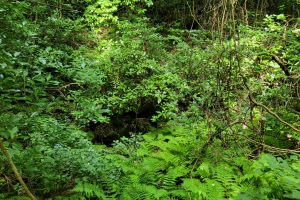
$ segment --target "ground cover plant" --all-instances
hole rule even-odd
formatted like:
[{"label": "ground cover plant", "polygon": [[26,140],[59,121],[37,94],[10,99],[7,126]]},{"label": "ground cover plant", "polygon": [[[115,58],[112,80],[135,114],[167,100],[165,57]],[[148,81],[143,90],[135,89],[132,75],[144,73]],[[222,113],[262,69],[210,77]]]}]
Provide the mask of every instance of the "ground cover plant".
[{"label": "ground cover plant", "polygon": [[0,199],[47,199],[51,200],[80,199],[120,199],[129,200],[176,199],[180,200],[199,199],[207,200],[224,199],[300,199],[300,127],[299,58],[300,42],[298,1],[223,1],[97,0],[72,0],[10,1],[0,0],[0,150]]}]

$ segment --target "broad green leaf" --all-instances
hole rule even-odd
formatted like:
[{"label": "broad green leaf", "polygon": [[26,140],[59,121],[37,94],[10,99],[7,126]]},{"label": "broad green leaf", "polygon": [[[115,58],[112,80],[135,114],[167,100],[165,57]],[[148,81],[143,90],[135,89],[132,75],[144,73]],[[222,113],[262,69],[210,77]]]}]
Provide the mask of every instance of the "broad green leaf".
[{"label": "broad green leaf", "polygon": [[0,136],[1,136],[6,139],[9,139],[10,134],[8,133],[10,132],[4,131],[3,130],[0,134]]},{"label": "broad green leaf", "polygon": [[13,139],[14,139],[15,136],[18,131],[18,127],[14,127],[11,131],[10,129],[10,138]]},{"label": "broad green leaf", "polygon": [[8,56],[12,57],[12,54],[4,50],[2,50],[4,53],[5,54]]},{"label": "broad green leaf", "polygon": [[33,112],[30,117],[33,117],[38,116],[39,113],[36,111],[37,112]]},{"label": "broad green leaf", "polygon": [[8,151],[11,157],[14,155],[21,153],[20,152],[20,151],[16,149],[8,148]]},{"label": "broad green leaf", "polygon": [[16,57],[20,55],[22,53],[18,52],[15,52],[14,55],[14,57]]},{"label": "broad green leaf", "polygon": [[43,64],[46,64],[46,60],[43,58],[41,57],[37,59]]},{"label": "broad green leaf", "polygon": [[8,141],[4,141],[3,144],[6,148],[8,148],[10,143]]},{"label": "broad green leaf", "polygon": [[28,70],[26,68],[23,72],[23,76],[27,76],[28,74]]},{"label": "broad green leaf", "polygon": [[33,77],[33,80],[40,81],[38,82],[44,83],[45,82],[45,78],[41,75],[37,75]]},{"label": "broad green leaf", "polygon": [[12,147],[13,148],[17,150],[22,150],[23,149],[23,145],[19,142],[15,141],[11,143]]}]

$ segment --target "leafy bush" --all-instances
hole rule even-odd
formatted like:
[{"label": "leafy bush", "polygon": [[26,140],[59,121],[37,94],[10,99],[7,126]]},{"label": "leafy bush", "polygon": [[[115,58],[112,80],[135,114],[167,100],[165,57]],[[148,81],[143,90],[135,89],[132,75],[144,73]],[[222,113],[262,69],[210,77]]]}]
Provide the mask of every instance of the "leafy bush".
[{"label": "leafy bush", "polygon": [[240,178],[241,184],[246,184],[250,184],[245,186],[239,196],[240,199],[247,199],[251,198],[262,199],[268,199],[273,198],[280,199],[284,198],[293,199],[300,199],[299,186],[299,159],[298,155],[292,155],[289,159],[284,159],[280,157],[275,157],[269,154],[266,154],[261,156],[259,160],[255,161],[252,166],[251,171],[247,171],[245,175]]},{"label": "leafy bush", "polygon": [[[145,18],[146,7],[152,4],[151,0],[101,1],[96,0],[64,1],[49,0],[40,2],[32,1],[1,1],[0,17],[1,21],[0,30],[0,140],[5,156],[0,156],[0,199],[26,199],[23,184],[19,184],[11,169],[13,162],[25,183],[34,194],[42,199],[280,199],[299,199],[299,145],[299,68],[299,34],[298,21],[281,14],[266,16],[260,27],[251,27],[243,24],[236,26],[233,18],[223,31],[224,24],[218,24],[218,31],[212,26],[211,35],[205,30],[183,30],[177,28],[186,24],[186,18],[168,21],[184,22],[184,24],[157,24],[158,20]],[[107,133],[118,128],[127,131],[128,138],[116,131],[118,137],[111,147],[91,143],[96,134],[90,133],[95,125],[95,132]],[[200,10],[190,7],[190,1],[182,8],[189,8],[195,23]],[[137,128],[139,120],[144,122],[146,128]],[[171,4],[177,9],[182,5],[180,1]],[[235,11],[233,3],[229,8]],[[169,6],[165,2],[162,9]]]}]

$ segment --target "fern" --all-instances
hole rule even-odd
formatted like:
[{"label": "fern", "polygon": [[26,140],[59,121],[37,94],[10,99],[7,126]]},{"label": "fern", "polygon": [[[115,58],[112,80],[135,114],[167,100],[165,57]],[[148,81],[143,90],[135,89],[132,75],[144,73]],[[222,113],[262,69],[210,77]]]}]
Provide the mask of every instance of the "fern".
[{"label": "fern", "polygon": [[178,188],[178,189],[170,191],[169,193],[170,199],[188,199],[188,195],[186,191],[185,192],[182,188]]},{"label": "fern", "polygon": [[160,152],[155,155],[158,158],[160,158],[164,160],[166,164],[176,166],[180,165],[181,160],[178,156],[174,155],[170,152]]},{"label": "fern", "polygon": [[155,199],[159,199],[166,198],[168,195],[169,194],[167,190],[162,189],[158,189],[158,191],[157,189],[154,195],[153,195]]},{"label": "fern", "polygon": [[144,170],[151,172],[155,172],[157,171],[166,169],[167,165],[164,161],[156,158],[155,158],[148,157],[143,160],[142,165],[144,168]]},{"label": "fern", "polygon": [[223,191],[224,189],[220,183],[214,180],[207,179],[205,180],[206,182],[205,183],[201,183],[198,179],[188,179],[186,178],[182,180],[184,181],[182,185],[184,189],[191,192],[190,196],[191,196],[194,198],[212,200],[219,199],[223,199],[224,194]]},{"label": "fern", "polygon": [[223,193],[224,189],[224,188],[218,181],[214,180],[206,180],[207,192],[208,199],[211,200],[220,199],[218,200],[224,199],[223,197],[225,196],[224,191]]},{"label": "fern", "polygon": [[138,182],[138,176],[132,177],[134,176],[129,177],[131,176],[126,176],[122,177],[119,181],[119,184],[121,188],[123,188],[129,185],[131,185],[135,183],[136,182]]},{"label": "fern", "polygon": [[157,185],[159,181],[161,176],[162,176],[161,172],[157,172],[153,173],[147,171],[145,172],[139,176],[139,182],[143,184],[152,185]]},{"label": "fern", "polygon": [[152,199],[159,199],[164,196],[168,195],[168,192],[167,191],[162,189],[158,189],[154,186],[151,186],[143,184],[142,186],[143,190],[147,191],[150,195]]},{"label": "fern", "polygon": [[293,169],[293,164],[289,164],[288,160],[284,160],[279,157],[277,158],[271,155],[265,154],[260,157],[259,160],[254,161],[251,167],[251,170],[247,171],[247,174],[246,174],[240,178],[240,182],[242,185],[242,191],[240,195],[244,198],[252,196],[261,199],[265,199],[274,198],[281,199],[285,197],[292,199],[300,199],[298,198],[300,188],[299,183],[299,171],[297,167]]},{"label": "fern", "polygon": [[95,185],[87,183],[79,183],[79,184],[75,186],[72,190],[72,191],[77,192],[82,194],[82,196],[85,196],[89,198],[94,197],[99,197],[97,198],[105,200],[107,199],[102,189]]},{"label": "fern", "polygon": [[238,183],[238,178],[235,172],[239,170],[236,169],[236,170],[233,169],[235,168],[226,164],[220,164],[215,170],[214,174],[213,179],[219,181],[217,182],[221,183],[224,188],[224,190],[223,190],[225,194],[223,195],[233,197],[237,197],[237,196],[241,190],[237,183]]},{"label": "fern", "polygon": [[140,184],[135,184],[137,185],[132,185],[131,187],[127,187],[123,192],[120,197],[120,200],[149,200],[154,199],[150,197],[154,196],[146,189],[145,190],[145,186]]},{"label": "fern", "polygon": [[59,196],[55,197],[55,200],[87,200],[87,199],[84,195],[83,193],[77,193],[71,196]]},{"label": "fern", "polygon": [[183,179],[183,183],[182,185],[185,189],[186,190],[190,191],[196,194],[206,193],[207,191],[207,190],[206,186],[202,185],[202,183],[197,179],[193,179],[185,178]]},{"label": "fern", "polygon": [[198,175],[205,178],[210,176],[211,175],[210,172],[211,172],[210,167],[211,163],[210,163],[206,161],[202,162],[204,163],[200,163],[202,164],[199,166],[194,174],[194,175]]},{"label": "fern", "polygon": [[255,175],[252,173],[248,173],[243,176],[239,178],[238,183],[242,184],[242,183],[251,181],[254,177],[255,179]]},{"label": "fern", "polygon": [[171,190],[175,189],[177,183],[180,178],[186,176],[188,174],[189,170],[182,166],[180,166],[173,168],[174,167],[169,168],[166,174],[163,176],[162,181],[162,188],[166,189],[167,190]]}]

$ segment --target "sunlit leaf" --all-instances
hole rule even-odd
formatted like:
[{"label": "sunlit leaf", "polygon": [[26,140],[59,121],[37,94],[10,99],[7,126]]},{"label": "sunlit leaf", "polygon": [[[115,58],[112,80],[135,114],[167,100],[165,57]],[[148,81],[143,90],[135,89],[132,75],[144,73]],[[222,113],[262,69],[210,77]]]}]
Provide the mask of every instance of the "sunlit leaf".
[{"label": "sunlit leaf", "polygon": [[41,57],[37,59],[43,64],[46,64],[46,60],[43,58]]}]

